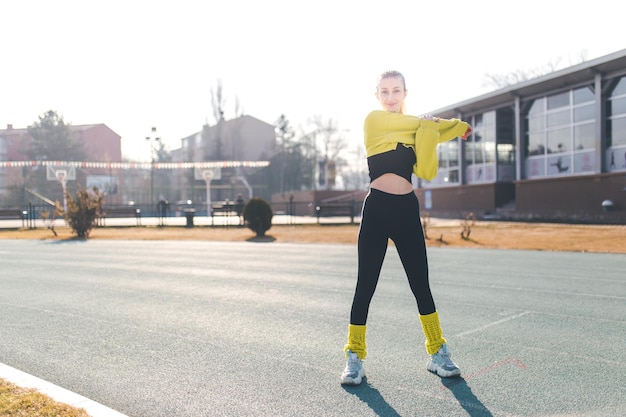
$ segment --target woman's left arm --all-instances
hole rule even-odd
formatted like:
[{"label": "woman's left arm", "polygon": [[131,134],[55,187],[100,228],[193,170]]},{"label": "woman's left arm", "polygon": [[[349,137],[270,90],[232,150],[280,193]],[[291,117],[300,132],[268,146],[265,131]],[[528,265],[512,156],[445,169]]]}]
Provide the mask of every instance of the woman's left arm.
[{"label": "woman's left arm", "polygon": [[440,137],[440,142],[443,142],[451,140],[457,137],[461,137],[465,141],[472,131],[472,127],[466,122],[462,121],[458,119],[438,119],[438,129]]}]

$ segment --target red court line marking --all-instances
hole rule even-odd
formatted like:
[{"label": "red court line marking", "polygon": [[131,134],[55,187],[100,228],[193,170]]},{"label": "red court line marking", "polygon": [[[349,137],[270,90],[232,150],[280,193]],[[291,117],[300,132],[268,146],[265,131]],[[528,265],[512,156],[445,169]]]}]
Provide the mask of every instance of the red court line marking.
[{"label": "red court line marking", "polygon": [[449,388],[453,386],[476,377],[487,373],[493,370],[501,367],[508,364],[513,364],[521,369],[527,369],[527,366],[518,359],[514,358],[509,358],[496,362],[489,366],[481,369],[467,376],[463,376],[460,378],[454,380],[447,384],[442,385],[439,389]]}]

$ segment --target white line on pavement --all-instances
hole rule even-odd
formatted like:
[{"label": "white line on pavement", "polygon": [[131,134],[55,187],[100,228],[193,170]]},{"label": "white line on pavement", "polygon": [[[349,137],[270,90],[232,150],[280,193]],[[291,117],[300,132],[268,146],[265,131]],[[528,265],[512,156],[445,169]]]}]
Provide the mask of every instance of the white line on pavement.
[{"label": "white line on pavement", "polygon": [[455,337],[460,337],[468,335],[474,333],[479,332],[485,329],[505,322],[519,318],[530,313],[530,311],[524,311],[516,315],[512,316],[493,322],[487,324],[480,327],[462,332],[455,335]]}]

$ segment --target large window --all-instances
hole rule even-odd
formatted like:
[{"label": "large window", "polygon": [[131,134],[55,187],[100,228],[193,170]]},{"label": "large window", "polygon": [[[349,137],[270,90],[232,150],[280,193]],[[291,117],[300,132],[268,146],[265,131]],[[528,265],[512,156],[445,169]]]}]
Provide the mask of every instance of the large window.
[{"label": "large window", "polygon": [[584,87],[567,91],[534,100],[527,113],[525,120],[525,153],[526,163],[525,178],[531,178],[553,176],[568,175],[595,171],[595,146],[596,142],[595,95],[590,87]]},{"label": "large window", "polygon": [[467,184],[490,182],[495,182],[496,138],[496,111],[490,111],[474,116],[470,121],[473,127],[473,132],[464,144],[465,148],[466,180]]},{"label": "large window", "polygon": [[[498,181],[509,182],[515,180],[515,114],[512,107],[505,107],[470,116],[472,117],[462,118],[472,125],[474,131],[465,142],[458,138],[438,145],[439,169],[438,176],[431,181],[421,183],[424,188],[432,187],[461,185],[460,173],[462,168],[464,175],[463,182],[468,184],[493,183]],[[460,160],[461,150],[458,146],[463,146],[463,166]]]},{"label": "large window", "polygon": [[442,143],[437,146],[437,150],[439,162],[439,168],[437,177],[430,181],[422,181],[422,185],[426,188],[436,186],[459,185],[460,181],[459,172],[459,137],[452,140]]},{"label": "large window", "polygon": [[515,180],[515,159],[516,155],[515,148],[515,113],[513,107],[507,107],[496,110],[496,140],[497,162],[497,181],[502,182],[509,182]]},{"label": "large window", "polygon": [[[0,137],[0,160],[4,161],[8,159],[7,154],[7,150],[6,141],[7,140],[2,137]],[[0,168],[0,172],[3,172],[1,171],[5,168]]]},{"label": "large window", "polygon": [[622,77],[616,84],[607,100],[607,171],[617,171],[626,170],[626,77]]},{"label": "large window", "polygon": [[513,181],[515,177],[515,144],[514,137],[515,119],[513,107],[505,107],[476,115],[469,120],[474,129],[473,133],[463,145],[465,146],[465,164],[466,184],[500,181],[504,182]]}]

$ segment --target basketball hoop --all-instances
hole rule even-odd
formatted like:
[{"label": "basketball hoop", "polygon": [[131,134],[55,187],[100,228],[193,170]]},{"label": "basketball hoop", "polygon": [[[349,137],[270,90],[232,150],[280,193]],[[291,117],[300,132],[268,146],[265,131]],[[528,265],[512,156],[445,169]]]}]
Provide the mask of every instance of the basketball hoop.
[{"label": "basketball hoop", "polygon": [[56,177],[59,182],[64,183],[67,181],[67,171],[65,170],[57,170],[55,173]]},{"label": "basketball hoop", "polygon": [[46,176],[47,180],[52,181],[56,180],[60,182],[65,182],[69,181],[76,180],[76,169],[74,166],[66,165],[46,165]]},{"label": "basketball hoop", "polygon": [[196,180],[204,180],[209,182],[213,180],[221,180],[221,167],[213,167],[211,168],[194,168],[194,176]]},{"label": "basketball hoop", "polygon": [[211,194],[211,182],[214,180],[219,180],[222,178],[221,173],[221,167],[212,167],[208,168],[202,167],[196,167],[194,170],[194,176],[196,180],[204,180],[206,187],[206,197],[207,215],[212,217]]}]

